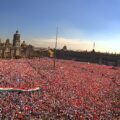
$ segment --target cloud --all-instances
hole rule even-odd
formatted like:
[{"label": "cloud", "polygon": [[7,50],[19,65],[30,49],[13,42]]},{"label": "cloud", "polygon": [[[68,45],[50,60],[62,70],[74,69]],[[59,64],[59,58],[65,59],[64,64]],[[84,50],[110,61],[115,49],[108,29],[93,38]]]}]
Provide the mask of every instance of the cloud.
[{"label": "cloud", "polygon": [[[61,37],[62,38],[58,38],[57,43],[57,48],[61,49],[64,45],[66,45],[68,49],[75,50],[88,50],[92,49],[91,44],[91,42],[89,41],[83,41],[82,39],[82,41],[78,39],[69,39]],[[29,44],[32,44],[37,47],[49,47],[54,48],[56,39],[55,38],[49,39],[42,38],[44,39],[40,38],[33,38],[35,39],[30,39],[29,42]]]},{"label": "cloud", "polygon": [[[57,48],[61,49],[65,44],[69,50],[86,50],[91,51],[93,49],[93,45],[94,41],[93,40],[75,39],[70,39],[62,37],[61,37],[57,39],[59,40],[58,41]],[[114,52],[118,53],[120,52],[118,42],[117,44],[112,40],[108,41],[110,42],[106,41],[100,40],[98,41],[96,41],[95,44],[95,49],[96,51],[105,52],[112,52],[116,53]],[[55,40],[56,42],[55,38],[32,38],[28,40],[26,40],[26,43],[31,44],[37,47],[43,47],[47,48],[49,47],[54,48],[55,46]]]}]

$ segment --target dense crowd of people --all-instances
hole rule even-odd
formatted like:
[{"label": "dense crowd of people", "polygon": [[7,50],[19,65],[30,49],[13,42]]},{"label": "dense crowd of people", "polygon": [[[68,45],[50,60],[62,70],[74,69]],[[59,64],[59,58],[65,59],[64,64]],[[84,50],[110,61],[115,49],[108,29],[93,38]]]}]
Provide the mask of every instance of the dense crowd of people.
[{"label": "dense crowd of people", "polygon": [[120,68],[110,66],[100,65],[82,62],[78,62],[66,60],[56,60],[56,67],[53,66],[53,59],[46,58],[36,59],[30,59],[8,60],[0,60],[0,88],[5,88],[22,89],[26,90],[33,89],[36,87],[39,87],[39,89],[35,91],[0,91],[0,119],[2,120],[6,119],[11,120],[119,120],[120,118]]}]

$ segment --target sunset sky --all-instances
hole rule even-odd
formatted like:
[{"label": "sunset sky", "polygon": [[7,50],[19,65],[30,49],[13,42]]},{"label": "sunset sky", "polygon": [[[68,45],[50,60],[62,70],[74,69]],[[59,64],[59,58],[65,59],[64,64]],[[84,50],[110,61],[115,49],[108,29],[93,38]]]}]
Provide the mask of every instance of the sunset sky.
[{"label": "sunset sky", "polygon": [[38,47],[54,47],[55,39],[56,27],[57,25],[59,29],[58,36],[58,48],[60,48],[64,45],[67,45],[68,49],[79,50],[92,50],[94,41],[95,43],[95,47],[96,51],[107,52],[120,53],[120,0],[0,0],[0,37],[3,41],[9,37],[12,43],[12,37],[15,32],[18,28],[21,34],[21,41],[25,40],[27,44],[28,43],[32,44]]}]

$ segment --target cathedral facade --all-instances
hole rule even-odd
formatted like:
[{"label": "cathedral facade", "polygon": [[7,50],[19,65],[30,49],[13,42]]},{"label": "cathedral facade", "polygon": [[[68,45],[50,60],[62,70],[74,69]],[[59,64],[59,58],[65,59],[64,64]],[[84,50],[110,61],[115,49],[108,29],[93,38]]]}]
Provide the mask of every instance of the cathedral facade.
[{"label": "cathedral facade", "polygon": [[21,43],[19,31],[15,31],[17,32],[13,35],[13,41],[11,44],[10,42],[9,38],[8,40],[7,38],[5,42],[2,42],[0,39],[0,58],[18,58],[25,57],[29,57],[32,52],[32,46],[30,45],[26,45],[25,41],[22,42],[22,45]]}]

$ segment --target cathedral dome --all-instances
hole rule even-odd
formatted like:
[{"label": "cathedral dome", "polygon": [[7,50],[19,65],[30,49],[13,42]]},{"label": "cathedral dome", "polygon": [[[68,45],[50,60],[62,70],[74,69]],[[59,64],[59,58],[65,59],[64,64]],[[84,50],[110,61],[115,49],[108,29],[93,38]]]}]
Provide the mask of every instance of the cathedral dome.
[{"label": "cathedral dome", "polygon": [[19,32],[20,31],[16,30],[16,34],[19,34]]}]

